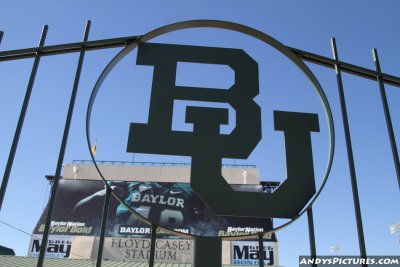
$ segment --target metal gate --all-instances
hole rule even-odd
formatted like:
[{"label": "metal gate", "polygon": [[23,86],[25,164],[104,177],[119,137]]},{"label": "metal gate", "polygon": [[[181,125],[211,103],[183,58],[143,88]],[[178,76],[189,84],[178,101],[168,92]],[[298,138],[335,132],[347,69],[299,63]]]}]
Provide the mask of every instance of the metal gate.
[{"label": "metal gate", "polygon": [[[6,51],[0,52],[0,62],[21,60],[30,58],[34,59],[29,81],[26,87],[26,91],[11,147],[2,181],[0,193],[0,210],[3,203],[17,150],[27,111],[40,61],[42,57],[55,57],[63,54],[78,53],[79,57],[67,113],[62,140],[52,187],[45,230],[43,236],[43,244],[47,244],[55,197],[61,173],[69,133],[83,65],[86,52],[97,50],[124,47],[139,40],[141,36],[132,36],[109,39],[89,41],[90,21],[88,21],[84,32],[83,42],[46,46],[45,42],[48,29],[47,24],[43,29],[38,47]],[[377,50],[373,48],[373,57],[376,69],[369,69],[357,66],[340,60],[334,37],[331,41],[333,57],[330,58],[294,48],[288,47],[301,60],[333,70],[331,75],[336,75],[342,118],[341,122],[336,121],[337,124],[343,123],[349,169],[356,222],[360,256],[364,258],[367,256],[357,183],[356,173],[346,103],[342,78],[342,72],[366,79],[376,81],[380,95],[385,117],[385,121],[390,142],[393,160],[400,188],[400,165],[399,156],[385,89],[385,85],[400,87],[400,77],[393,76],[382,72]],[[307,212],[309,225],[310,253],[312,257],[316,257],[316,251],[312,210],[310,208]],[[41,245],[37,266],[43,266],[46,245]],[[97,266],[101,266],[101,249],[99,250]],[[154,266],[154,250],[149,265]],[[104,239],[104,230],[103,228],[100,244],[100,248]],[[4,33],[0,32],[0,44]],[[107,209],[104,209],[104,215],[107,216]],[[157,228],[154,224],[153,230]]]}]

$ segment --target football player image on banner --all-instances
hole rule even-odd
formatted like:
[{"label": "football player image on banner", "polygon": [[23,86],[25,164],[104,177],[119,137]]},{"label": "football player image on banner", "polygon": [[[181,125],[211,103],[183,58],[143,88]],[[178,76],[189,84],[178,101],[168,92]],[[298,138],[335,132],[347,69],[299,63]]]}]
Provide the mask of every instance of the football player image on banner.
[{"label": "football player image on banner", "polygon": [[[272,219],[223,216],[218,216],[198,197],[187,183],[155,182],[136,182],[112,181],[108,182],[119,197],[141,216],[164,226],[168,226],[178,232],[194,235],[229,237],[254,234],[272,229]],[[50,233],[55,234],[95,236],[99,234],[105,195],[104,185],[102,181],[94,180],[66,180],[60,180]],[[110,201],[106,232],[106,236],[113,237],[150,237],[151,227],[140,219],[125,206],[112,196]],[[33,232],[38,235],[43,232],[46,209]],[[253,185],[241,185],[234,189],[245,190],[262,191],[261,186]],[[175,236],[158,229],[158,238],[166,237],[170,238]],[[276,239],[273,234],[271,240]]]},{"label": "football player image on banner", "polygon": [[[116,189],[125,190],[124,201],[139,214],[144,217],[159,224],[165,225],[176,231],[189,234],[192,228],[191,226],[201,219],[200,218],[205,208],[203,203],[198,199],[193,196],[188,184],[178,183],[135,182],[127,182],[119,183],[111,182],[112,186]],[[125,205],[121,204],[116,208],[116,224],[118,227],[117,231],[121,234],[122,232],[127,233],[131,230],[132,234],[143,234],[143,228],[138,229],[130,226],[140,226],[142,223],[146,230],[145,234],[149,234],[151,230],[149,226],[141,222],[139,218],[130,212]]]}]

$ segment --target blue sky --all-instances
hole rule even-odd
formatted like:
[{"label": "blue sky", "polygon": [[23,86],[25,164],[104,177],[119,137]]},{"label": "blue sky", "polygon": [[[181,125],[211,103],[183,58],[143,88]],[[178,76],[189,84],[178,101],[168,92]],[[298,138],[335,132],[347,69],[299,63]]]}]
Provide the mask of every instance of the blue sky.
[{"label": "blue sky", "polygon": [[[5,33],[0,49],[9,50],[36,46],[44,23],[50,25],[46,45],[81,41],[85,24],[88,19],[93,20],[89,40],[103,39],[143,34],[158,27],[180,21],[196,19],[213,19],[230,21],[258,29],[288,46],[331,57],[330,38],[336,37],[340,60],[373,69],[372,48],[378,48],[382,70],[388,74],[399,75],[400,22],[398,18],[399,1],[344,1],[172,1],[168,0],[128,1],[74,1],[6,1],[0,10],[0,27]],[[74,54],[42,58],[10,180],[9,187],[0,215],[0,219],[30,233],[42,210],[48,188],[43,175],[54,173],[78,56]],[[399,190],[390,149],[377,83],[343,74],[344,82],[361,204],[367,253],[371,255],[399,255],[396,237],[389,234],[389,225],[399,221]],[[283,180],[286,173],[282,136],[273,130],[272,109],[318,113],[322,132],[313,135],[314,160],[317,186],[325,169],[327,150],[327,130],[321,107],[309,83],[284,57],[267,46],[241,35],[222,31],[200,29],[170,34],[158,40],[164,42],[242,48],[258,61],[260,68],[260,94],[256,100],[263,109],[263,141],[250,159],[234,161],[238,163],[258,164],[263,180]],[[348,167],[334,70],[308,64],[324,88],[333,112],[337,137],[334,163],[328,182],[314,206],[317,254],[330,255],[329,247],[335,243],[341,246],[340,254],[358,255],[358,246]],[[126,143],[126,126],[129,122],[146,120],[151,69],[134,65],[134,53],[118,65],[104,84],[94,110],[92,139],[98,138],[98,160],[131,160],[132,156],[121,149]],[[1,62],[0,69],[0,173],[3,174],[33,60],[29,59],[16,62]],[[85,141],[84,118],[90,92],[103,68],[120,49],[105,51],[87,52],[69,141],[64,162],[68,163],[75,159],[90,159]],[[309,254],[307,220],[304,216],[278,233],[281,266],[296,266],[298,256]],[[0,244],[14,248],[19,255],[26,255],[29,237],[0,224]],[[188,69],[178,80],[183,83],[198,83],[205,87],[204,80],[221,87],[231,82],[230,70],[221,70],[221,74],[202,79],[203,72],[196,70],[197,77],[192,78]],[[400,92],[398,88],[386,86],[387,94],[397,140],[399,140],[400,114],[399,106]],[[135,155],[137,161],[161,160],[170,161],[189,161],[181,158],[141,155]],[[182,125],[178,111],[177,128],[188,129]],[[137,94],[132,88],[144,89]]]}]

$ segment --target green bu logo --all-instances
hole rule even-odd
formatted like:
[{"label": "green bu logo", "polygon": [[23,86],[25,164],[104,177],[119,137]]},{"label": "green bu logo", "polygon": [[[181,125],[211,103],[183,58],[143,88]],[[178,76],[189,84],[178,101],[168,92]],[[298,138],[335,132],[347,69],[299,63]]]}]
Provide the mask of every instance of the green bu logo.
[{"label": "green bu logo", "polygon": [[[127,148],[127,152],[191,156],[192,162],[190,182],[192,187],[211,209],[220,215],[280,218],[295,218],[316,192],[310,132],[319,132],[318,116],[314,114],[279,111],[274,111],[274,126],[276,131],[282,131],[285,138],[287,173],[287,178],[273,194],[233,191],[222,176],[221,171],[222,158],[246,159],[251,153],[262,138],[261,125],[261,109],[254,99],[259,94],[258,63],[242,50],[238,49],[147,43],[138,46],[137,65],[149,65],[154,67],[153,81],[148,123],[131,123]],[[227,90],[176,86],[175,81],[178,62],[218,64],[229,66],[235,72],[235,83]],[[193,131],[189,132],[172,130],[173,104],[175,100],[182,100],[227,103],[236,111],[236,126],[230,134],[220,134],[220,125],[228,123],[228,109],[186,106],[185,121],[193,124]]]}]

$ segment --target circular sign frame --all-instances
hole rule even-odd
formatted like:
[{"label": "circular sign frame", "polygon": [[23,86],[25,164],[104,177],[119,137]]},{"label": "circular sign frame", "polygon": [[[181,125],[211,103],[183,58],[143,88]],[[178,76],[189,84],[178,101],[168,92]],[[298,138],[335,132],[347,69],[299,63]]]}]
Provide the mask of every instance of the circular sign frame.
[{"label": "circular sign frame", "polygon": [[[335,139],[333,118],[330,106],[327,98],[320,84],[314,75],[301,59],[294,54],[291,50],[281,43],[268,35],[255,29],[239,24],[231,22],[215,20],[191,20],[189,21],[184,21],[171,24],[158,28],[141,36],[135,41],[129,44],[118,53],[108,64],[102,72],[97,81],[92,91],[87,108],[86,121],[86,135],[87,143],[92,160],[101,178],[104,182],[106,187],[110,190],[114,197],[129,209],[134,214],[146,222],[152,224],[148,219],[139,214],[120,198],[107,182],[100,169],[91,150],[92,144],[90,136],[90,126],[92,110],[97,94],[100,89],[102,84],[108,75],[112,70],[120,61],[140,44],[162,35],[180,30],[195,28],[215,28],[229,30],[241,33],[259,40],[271,46],[280,52],[294,63],[312,83],[316,92],[319,97],[324,110],[328,126],[329,142],[328,160],[325,169],[324,178],[320,187],[309,202],[307,206],[296,216],[289,221],[263,234],[274,232],[284,228],[293,222],[305,213],[313,204],[326,184],[332,166],[334,155]],[[197,235],[185,234],[158,226],[163,229],[174,234],[186,237],[192,237]],[[222,239],[241,239],[255,236],[255,234],[250,234],[245,236],[229,237],[225,237]]]}]

